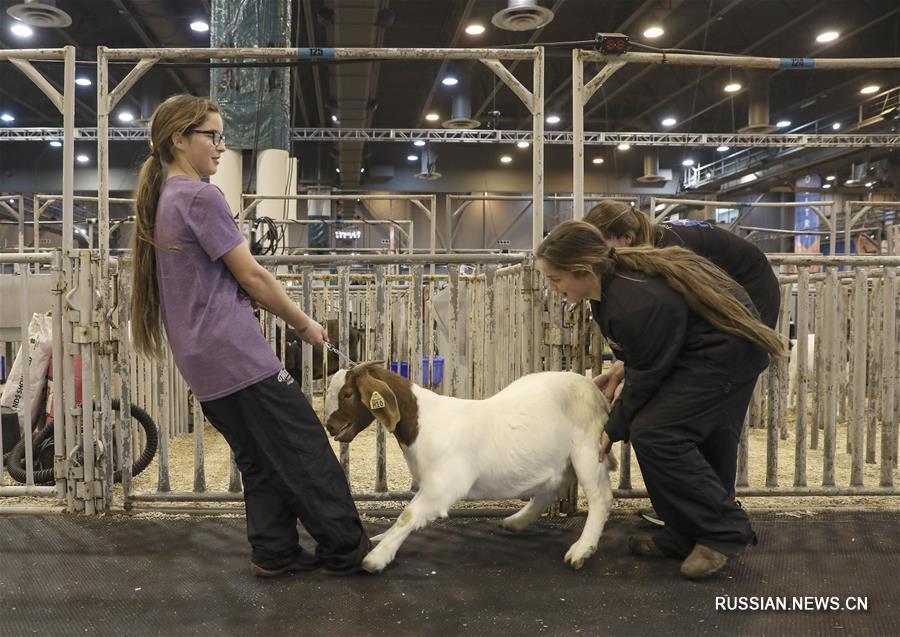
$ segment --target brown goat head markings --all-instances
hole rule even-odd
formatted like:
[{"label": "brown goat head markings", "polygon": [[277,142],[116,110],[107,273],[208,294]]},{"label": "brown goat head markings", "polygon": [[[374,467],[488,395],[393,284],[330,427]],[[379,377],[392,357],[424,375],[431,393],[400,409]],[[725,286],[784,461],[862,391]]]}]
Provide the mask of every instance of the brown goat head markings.
[{"label": "brown goat head markings", "polygon": [[384,362],[373,361],[361,364],[349,370],[339,372],[331,380],[325,405],[327,414],[326,428],[336,441],[350,442],[371,423],[374,417],[403,444],[412,444],[417,434],[418,409],[409,381],[380,367]]}]

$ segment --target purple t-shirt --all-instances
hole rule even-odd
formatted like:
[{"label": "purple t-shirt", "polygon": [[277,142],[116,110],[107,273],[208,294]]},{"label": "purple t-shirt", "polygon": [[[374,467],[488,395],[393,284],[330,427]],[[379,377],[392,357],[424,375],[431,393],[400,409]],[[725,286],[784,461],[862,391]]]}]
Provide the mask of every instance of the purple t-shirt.
[{"label": "purple t-shirt", "polygon": [[228,395],[277,373],[283,367],[264,337],[259,323],[254,315],[250,300],[226,266],[221,257],[244,241],[222,192],[215,186],[184,176],[175,176],[165,181],[157,208],[155,231],[157,274],[163,322],[176,365],[199,400],[208,401]]}]

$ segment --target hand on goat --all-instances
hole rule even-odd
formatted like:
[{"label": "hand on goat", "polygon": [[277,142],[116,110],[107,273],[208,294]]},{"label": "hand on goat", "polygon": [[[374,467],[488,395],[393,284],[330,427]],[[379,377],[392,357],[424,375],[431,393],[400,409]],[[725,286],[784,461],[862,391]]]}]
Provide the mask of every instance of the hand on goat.
[{"label": "hand on goat", "polygon": [[625,384],[624,382],[619,382],[615,388],[611,402],[611,405],[615,403],[619,398],[624,388]]},{"label": "hand on goat", "polygon": [[309,344],[315,347],[320,347],[329,341],[330,343],[326,327],[311,319],[303,326],[294,326],[299,338]]},{"label": "hand on goat", "polygon": [[594,378],[593,381],[597,387],[604,395],[611,403],[617,395],[616,392],[624,376],[624,365],[621,361],[617,361],[609,370]]},{"label": "hand on goat", "polygon": [[601,463],[605,461],[607,455],[610,451],[612,444],[612,442],[605,431],[601,433],[601,437],[599,445],[599,459]]}]

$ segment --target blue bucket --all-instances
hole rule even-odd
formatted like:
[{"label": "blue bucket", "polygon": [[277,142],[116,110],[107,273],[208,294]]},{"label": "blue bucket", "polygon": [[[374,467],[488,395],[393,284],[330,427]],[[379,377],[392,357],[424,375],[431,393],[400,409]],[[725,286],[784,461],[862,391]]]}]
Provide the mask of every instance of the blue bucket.
[{"label": "blue bucket", "polygon": [[434,356],[432,365],[434,378],[430,380],[429,377],[429,357],[423,356],[422,359],[422,381],[423,385],[437,385],[441,383],[443,378],[444,358],[443,356]]},{"label": "blue bucket", "polygon": [[[443,378],[444,356],[437,356],[433,357],[433,373],[434,377],[433,381],[429,382],[429,357],[422,356],[422,385],[436,385],[441,383]],[[405,378],[409,378],[409,364],[407,360],[393,361],[389,362],[389,368],[391,372],[396,373]]]}]

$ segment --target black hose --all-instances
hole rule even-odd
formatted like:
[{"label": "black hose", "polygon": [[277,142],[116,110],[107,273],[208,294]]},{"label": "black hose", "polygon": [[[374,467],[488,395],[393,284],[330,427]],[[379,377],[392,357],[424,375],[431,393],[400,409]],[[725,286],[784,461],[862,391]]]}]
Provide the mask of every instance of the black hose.
[{"label": "black hose", "polygon": [[[154,422],[143,409],[131,404],[131,416],[143,427],[146,437],[146,446],[137,461],[133,466],[133,476],[138,475],[148,466],[155,456],[158,446],[158,430]],[[7,458],[6,467],[11,477],[18,482],[26,483],[25,442],[23,437],[12,449]],[[53,484],[55,480],[53,467],[34,471],[34,484],[39,485]],[[41,444],[53,434],[53,422],[43,428],[34,438],[32,444],[33,450],[38,449]],[[121,408],[119,399],[113,399],[110,404],[115,412]],[[114,482],[119,483],[122,479],[122,469],[114,472]]]}]

